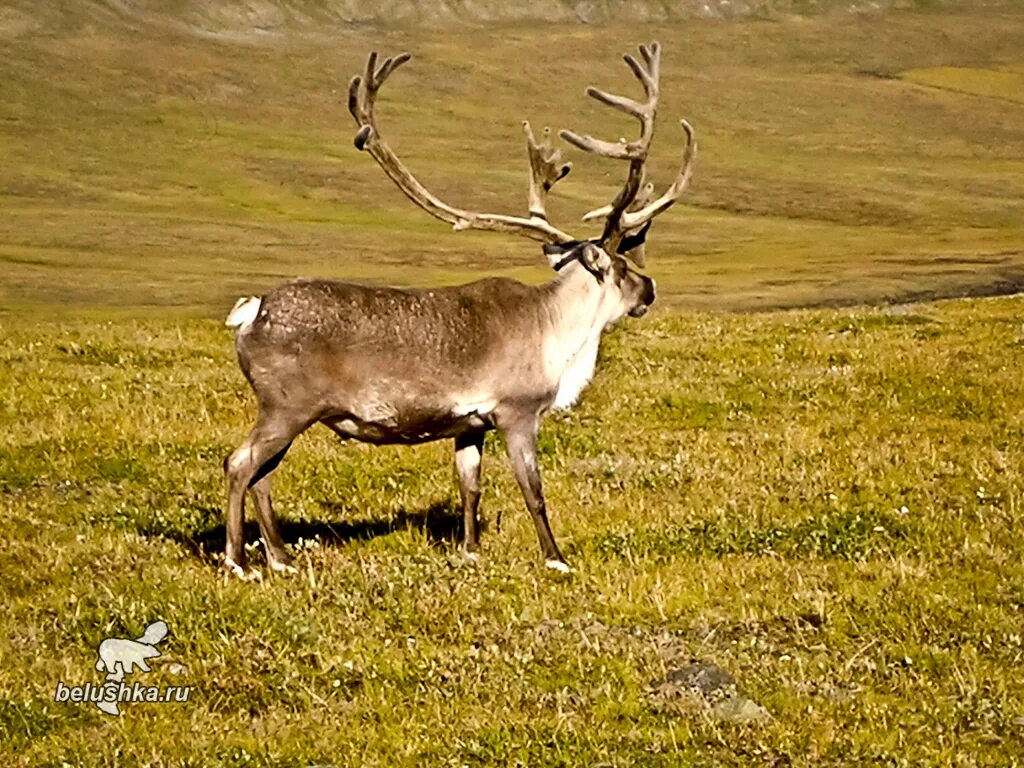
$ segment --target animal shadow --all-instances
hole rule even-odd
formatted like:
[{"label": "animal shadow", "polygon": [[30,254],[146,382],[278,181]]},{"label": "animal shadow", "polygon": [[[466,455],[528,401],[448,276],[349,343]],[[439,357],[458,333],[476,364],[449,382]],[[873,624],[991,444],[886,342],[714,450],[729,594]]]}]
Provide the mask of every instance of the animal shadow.
[{"label": "animal shadow", "polygon": [[[287,544],[300,545],[304,542],[315,542],[322,547],[339,547],[354,541],[366,541],[399,531],[412,530],[421,533],[432,545],[442,548],[451,548],[461,540],[464,526],[461,511],[456,511],[448,501],[439,501],[422,510],[400,510],[389,519],[329,520],[279,520],[281,535]],[[145,535],[156,535],[173,540],[186,547],[197,557],[212,562],[224,551],[226,540],[226,527],[221,523],[199,531],[185,531],[174,529],[160,531],[152,530],[140,531]],[[260,540],[260,531],[257,521],[247,520],[244,525],[244,535],[246,543]],[[342,503],[320,499],[319,506],[333,516],[348,512]],[[209,516],[220,513],[216,510],[203,509]],[[481,520],[481,528],[486,529],[485,523]]]}]

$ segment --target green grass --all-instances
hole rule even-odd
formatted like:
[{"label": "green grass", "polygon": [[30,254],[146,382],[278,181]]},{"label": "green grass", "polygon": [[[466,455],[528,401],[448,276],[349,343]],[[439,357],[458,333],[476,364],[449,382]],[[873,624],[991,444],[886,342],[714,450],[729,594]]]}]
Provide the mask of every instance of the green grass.
[{"label": "green grass", "polygon": [[[340,444],[324,430],[301,438],[278,474],[279,509],[300,552],[300,575],[255,585],[221,581],[212,558],[223,542],[221,458],[244,436],[253,408],[224,330],[211,321],[5,320],[0,328],[0,488],[5,520],[0,681],[0,760],[4,765],[297,766],[312,765],[731,765],[768,764],[1017,765],[1024,736],[1024,685],[1019,674],[1024,577],[1021,526],[1024,333],[1019,298],[862,310],[822,310],[739,316],[664,312],[616,331],[605,346],[601,371],[578,411],[546,420],[541,457],[555,528],[578,572],[566,580],[542,569],[531,524],[494,440],[486,458],[484,562],[468,567],[455,555],[454,486],[449,445],[386,449]],[[158,617],[173,631],[147,682],[195,686],[187,705],[133,704],[116,722],[88,706],[53,703],[55,681],[95,681],[94,648],[107,635],[134,636]],[[693,656],[723,664],[774,719],[758,726],[717,723],[675,711],[649,693],[648,683]]]},{"label": "green grass", "polygon": [[[252,16],[193,2],[145,6],[10,3],[0,10],[0,607],[0,766],[334,766],[1021,765],[1024,751],[1024,538],[1021,533],[1024,329],[1019,298],[726,314],[707,311],[857,304],[1012,291],[1024,277],[1024,118],[1019,101],[1024,21],[1010,6],[974,13],[860,14],[621,25],[512,24],[421,29],[340,24],[327,8],[295,2],[280,25],[269,5],[249,5]],[[627,124],[584,99],[584,85],[633,89],[617,57],[634,43],[655,38],[665,45],[663,109],[653,168],[664,183],[678,154],[670,123],[684,114],[696,125],[702,148],[693,189],[655,227],[648,253],[660,298],[652,317],[626,323],[605,341],[598,376],[576,411],[546,420],[540,451],[555,532],[578,571],[564,579],[541,568],[535,535],[496,439],[486,445],[484,562],[470,567],[454,551],[457,521],[450,445],[392,448],[345,445],[317,430],[301,438],[276,477],[278,506],[301,573],[256,585],[222,581],[213,559],[223,543],[221,460],[244,438],[254,407],[220,319],[237,298],[300,274],[408,284],[453,283],[487,273],[544,279],[535,245],[480,233],[452,234],[407,203],[354,147],[342,90],[370,47],[417,54],[381,96],[380,119],[396,147],[427,184],[457,204],[515,212],[526,198],[519,119],[617,137]],[[56,683],[99,682],[94,649],[105,636],[136,637],[158,617],[172,630],[145,683],[193,685],[187,705],[126,704],[123,718],[52,700]],[[747,726],[711,721],[654,695],[649,685],[694,656],[724,666],[773,719]],[[574,154],[576,168],[552,202],[563,223],[611,197],[624,169]]]},{"label": "green grass", "polygon": [[1004,69],[991,70],[960,67],[938,67],[908,71],[904,76],[909,80],[929,86],[981,96],[1019,102],[1024,102],[1024,69],[1019,66],[1015,69],[1008,67]]}]

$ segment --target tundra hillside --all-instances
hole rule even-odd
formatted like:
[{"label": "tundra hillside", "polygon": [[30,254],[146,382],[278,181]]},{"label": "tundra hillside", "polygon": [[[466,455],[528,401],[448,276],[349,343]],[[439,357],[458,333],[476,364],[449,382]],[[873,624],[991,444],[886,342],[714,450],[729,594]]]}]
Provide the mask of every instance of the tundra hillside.
[{"label": "tundra hillside", "polygon": [[[0,14],[0,261],[0,301],[10,309],[83,310],[98,307],[175,307],[222,317],[235,301],[297,275],[352,278],[420,285],[466,281],[484,272],[538,280],[548,276],[542,258],[528,246],[486,233],[451,233],[413,208],[353,146],[345,90],[350,74],[362,70],[367,49],[415,52],[415,63],[397,74],[379,105],[382,128],[412,171],[441,198],[477,210],[523,211],[526,165],[520,120],[604,136],[633,135],[633,122],[584,97],[583,88],[603,72],[602,89],[631,93],[633,77],[617,60],[639,41],[660,40],[666,51],[659,118],[667,126],[686,116],[702,142],[699,164],[684,204],[655,224],[659,303],[706,309],[757,308],[980,292],[1019,285],[1024,269],[1024,174],[1022,170],[1024,75],[1020,15],[853,15],[742,22],[691,21],[627,26],[523,25],[416,32],[358,27],[192,27],[177,18],[124,17],[109,11],[96,17],[58,16],[34,27]],[[621,164],[572,153],[577,168],[555,188],[548,211],[553,220],[568,222],[609,200],[621,184]],[[664,185],[678,168],[676,130],[666,128],[656,137],[651,172]]]},{"label": "tundra hillside", "polygon": [[[124,15],[108,6],[11,4],[0,10],[0,579],[0,764],[15,766],[337,766],[1020,765],[1024,744],[1024,536],[1021,529],[1024,330],[1018,297],[733,314],[719,311],[993,292],[1016,286],[1022,263],[1024,18],[992,11],[603,26],[508,25],[439,32],[345,26],[197,27],[181,15]],[[494,440],[487,441],[482,562],[469,566],[456,555],[458,516],[448,445],[390,448],[345,445],[316,429],[298,440],[277,480],[277,507],[301,572],[251,585],[220,579],[212,556],[224,548],[222,459],[244,435],[255,410],[221,321],[234,300],[300,274],[431,286],[491,274],[543,279],[539,249],[482,233],[450,233],[412,208],[352,146],[343,87],[368,47],[414,50],[418,59],[379,116],[416,175],[450,198],[478,208],[520,210],[526,169],[519,119],[611,136],[625,125],[582,98],[582,86],[637,40],[665,44],[663,118],[689,117],[701,135],[701,157],[689,197],[656,223],[650,258],[660,300],[646,319],[625,323],[605,341],[599,373],[576,411],[546,420],[539,445],[553,527],[577,571],[565,579],[538,566],[533,527]],[[157,619],[171,629],[141,683],[194,686],[188,703],[125,704],[121,718],[52,698],[57,683],[100,682],[95,650],[106,637],[138,637]],[[657,685],[693,657],[723,666],[772,718],[747,724],[713,719]],[[562,221],[608,200],[622,176],[582,161],[550,201]],[[666,137],[656,138],[660,182],[676,170]]]}]

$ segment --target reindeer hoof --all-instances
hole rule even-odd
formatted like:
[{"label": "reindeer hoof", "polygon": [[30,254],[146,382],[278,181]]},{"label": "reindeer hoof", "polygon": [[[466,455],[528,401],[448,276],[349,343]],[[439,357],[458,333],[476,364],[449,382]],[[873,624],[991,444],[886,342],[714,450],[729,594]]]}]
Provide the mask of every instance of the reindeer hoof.
[{"label": "reindeer hoof", "polygon": [[259,571],[240,565],[229,559],[225,559],[223,568],[226,578],[235,577],[242,581],[248,581],[257,582],[262,581],[262,575]]},{"label": "reindeer hoof", "polygon": [[573,573],[573,568],[563,561],[561,560],[555,560],[549,559],[545,561],[545,565],[547,568],[563,574],[569,574]]},{"label": "reindeer hoof", "polygon": [[283,560],[271,559],[269,562],[270,568],[273,572],[284,575],[294,575],[298,573],[298,569],[294,566],[290,560],[285,561]]},{"label": "reindeer hoof", "polygon": [[469,551],[461,547],[459,549],[460,556],[464,561],[474,565],[480,563],[481,559],[479,552],[475,551]]}]

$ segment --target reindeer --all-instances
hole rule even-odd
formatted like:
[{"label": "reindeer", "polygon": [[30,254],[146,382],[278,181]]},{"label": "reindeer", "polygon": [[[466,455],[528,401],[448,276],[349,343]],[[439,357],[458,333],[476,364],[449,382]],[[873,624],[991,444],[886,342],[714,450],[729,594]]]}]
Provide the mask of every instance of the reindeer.
[{"label": "reindeer", "polygon": [[297,436],[318,422],[344,438],[376,444],[415,444],[444,439],[453,440],[464,522],[462,551],[469,560],[478,557],[481,459],[486,432],[496,429],[504,436],[511,465],[536,528],[546,566],[565,573],[570,570],[550,530],[537,461],[536,442],[540,420],[547,411],[572,406],[593,375],[602,331],[624,316],[642,317],[655,299],[655,281],[629,267],[626,257],[639,268],[645,267],[644,242],[653,218],[671,207],[688,184],[696,151],[693,128],[681,120],[686,142],[678,175],[658,198],[644,176],[659,99],[660,48],[657,42],[623,58],[645,90],[642,102],[588,87],[589,96],[640,121],[640,138],[609,142],[563,130],[558,135],[584,152],[629,162],[625,184],[609,204],[585,214],[584,220],[605,220],[601,237],[580,240],[550,224],[545,211],[546,193],[572,169],[552,145],[548,128],[538,142],[527,121],[523,123],[530,168],[527,217],[461,210],[433,195],[409,171],[385,141],[375,119],[374,105],[382,84],[411,57],[405,53],[379,63],[375,52],[369,55],[364,74],[350,80],[348,106],[358,126],[354,141],[415,204],[458,231],[474,229],[511,233],[540,241],[556,276],[539,287],[493,278],[454,287],[407,290],[324,280],[292,281],[258,297],[240,299],[226,321],[234,329],[239,364],[258,399],[258,418],[248,437],[225,461],[227,487],[225,570],[244,579],[260,576],[247,568],[243,538],[243,504],[248,489],[255,507],[269,565],[273,571],[295,571],[277,526],[271,502],[271,475]]}]

